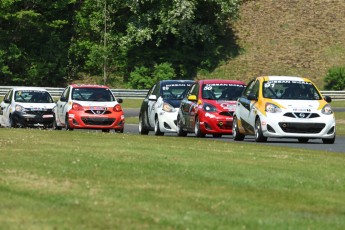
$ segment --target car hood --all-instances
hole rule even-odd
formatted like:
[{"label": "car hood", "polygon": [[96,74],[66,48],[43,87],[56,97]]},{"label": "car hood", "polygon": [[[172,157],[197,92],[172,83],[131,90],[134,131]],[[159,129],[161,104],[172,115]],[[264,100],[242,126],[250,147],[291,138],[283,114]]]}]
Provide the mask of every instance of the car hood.
[{"label": "car hood", "polygon": [[278,103],[281,107],[281,108],[286,109],[289,111],[298,112],[309,112],[318,111],[316,110],[320,109],[320,101],[316,100],[272,100]]},{"label": "car hood", "polygon": [[212,105],[216,107],[218,110],[223,111],[235,111],[236,107],[236,101],[219,100],[204,100],[204,103],[207,103]]},{"label": "car hood", "polygon": [[170,99],[167,99],[163,100],[163,101],[169,104],[175,108],[179,108],[182,100],[174,100]]},{"label": "car hood", "polygon": [[109,107],[113,107],[117,104],[119,103],[116,101],[108,102],[92,101],[72,101],[74,102],[86,107],[89,106],[94,106]]},{"label": "car hood", "polygon": [[19,105],[20,105],[27,109],[33,110],[42,109],[53,109],[55,107],[55,103],[23,103],[17,102],[14,104]]}]

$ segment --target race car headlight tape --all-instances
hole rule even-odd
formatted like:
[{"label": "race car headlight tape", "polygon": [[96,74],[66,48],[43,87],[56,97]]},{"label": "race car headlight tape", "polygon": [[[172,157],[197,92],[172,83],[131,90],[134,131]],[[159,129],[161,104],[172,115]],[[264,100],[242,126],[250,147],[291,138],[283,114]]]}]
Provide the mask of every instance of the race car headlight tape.
[{"label": "race car headlight tape", "polygon": [[271,103],[266,103],[265,107],[265,111],[271,113],[278,113],[282,112],[280,108],[276,105]]},{"label": "race car headlight tape", "polygon": [[17,104],[15,107],[15,110],[19,112],[24,112],[27,110],[22,106]]},{"label": "race car headlight tape", "polygon": [[213,106],[213,105],[205,103],[203,106],[203,110],[205,110],[207,112],[216,112],[217,111],[216,107]]},{"label": "race car headlight tape", "polygon": [[174,112],[175,110],[175,108],[169,104],[167,103],[163,103],[163,111],[170,112]]},{"label": "race car headlight tape", "polygon": [[323,114],[328,115],[332,114],[333,112],[331,106],[328,104],[326,104],[321,111]]}]

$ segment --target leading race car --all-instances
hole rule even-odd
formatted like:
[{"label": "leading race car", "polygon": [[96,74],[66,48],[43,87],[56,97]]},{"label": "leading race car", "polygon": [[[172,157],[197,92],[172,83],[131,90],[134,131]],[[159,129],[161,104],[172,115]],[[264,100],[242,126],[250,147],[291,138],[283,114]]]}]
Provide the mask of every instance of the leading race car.
[{"label": "leading race car", "polygon": [[198,137],[203,137],[207,134],[211,134],[215,137],[220,137],[227,134],[232,134],[232,116],[236,106],[236,100],[242,93],[246,86],[244,82],[235,80],[216,80],[201,80],[195,83],[189,90],[181,103],[177,119],[177,136],[186,136],[188,132],[193,133]]},{"label": "leading race car", "polygon": [[0,123],[2,126],[13,127],[42,127],[47,128],[52,127],[53,119],[53,108],[56,106],[51,96],[47,90],[42,88],[34,87],[14,87],[7,93],[1,103],[0,110]]},{"label": "leading race car", "polygon": [[139,133],[143,135],[147,135],[150,131],[154,131],[155,135],[164,135],[165,132],[176,132],[176,121],[177,115],[181,101],[188,89],[194,82],[193,80],[164,80],[158,82],[152,86],[147,95],[142,103],[139,115]]},{"label": "leading race car", "polygon": [[287,138],[296,138],[300,142],[304,143],[316,138],[322,139],[323,143],[332,144],[335,142],[336,134],[336,127],[335,118],[330,104],[331,98],[327,96],[323,97],[315,85],[308,79],[299,77],[281,76],[262,76],[255,79],[250,82],[243,94],[238,100],[233,122],[233,136],[235,141],[242,141],[246,135],[254,135],[257,142],[266,142],[268,137]]},{"label": "leading race car", "polygon": [[72,84],[66,88],[57,102],[54,111],[54,128],[57,129],[64,127],[68,130],[79,129],[99,129],[104,132],[108,132],[112,129],[118,132],[123,132],[124,128],[125,120],[123,111],[121,107],[122,99],[116,99],[109,88],[107,86],[95,85],[86,85]]}]

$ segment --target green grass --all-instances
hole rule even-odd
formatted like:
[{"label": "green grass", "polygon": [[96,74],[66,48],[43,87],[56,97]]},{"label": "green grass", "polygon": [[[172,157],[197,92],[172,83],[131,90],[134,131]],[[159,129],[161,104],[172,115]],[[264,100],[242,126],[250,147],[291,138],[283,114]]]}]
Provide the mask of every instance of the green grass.
[{"label": "green grass", "polygon": [[53,131],[28,129],[9,129],[1,128],[0,133],[0,225],[2,229],[342,229],[345,225],[345,161],[344,154],[279,147],[249,143],[228,143],[210,140],[190,138],[144,136],[110,133]]}]

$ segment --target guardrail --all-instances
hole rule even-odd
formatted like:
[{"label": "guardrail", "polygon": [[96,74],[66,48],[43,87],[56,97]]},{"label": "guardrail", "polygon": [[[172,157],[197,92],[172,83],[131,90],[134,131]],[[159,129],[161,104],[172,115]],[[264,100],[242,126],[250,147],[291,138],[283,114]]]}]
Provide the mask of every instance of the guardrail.
[{"label": "guardrail", "polygon": [[[148,91],[149,90],[145,90],[125,89],[111,89],[113,93],[116,97],[125,98],[139,98],[141,99],[145,97]],[[345,91],[321,91],[321,93],[325,96],[329,96],[333,99],[345,99]],[[50,92],[53,97],[57,97],[60,96],[64,89],[64,88],[44,87],[46,89]],[[15,86],[0,86],[0,96],[4,96],[10,89],[14,87]]]},{"label": "guardrail", "polygon": [[[111,89],[113,93],[116,97],[123,98],[139,98],[141,99],[145,97],[148,91],[149,90],[143,90],[125,89]],[[54,97],[56,97],[60,96],[65,88],[44,87],[43,87],[44,88]],[[16,86],[0,86],[0,96],[3,96],[12,88]]]}]

